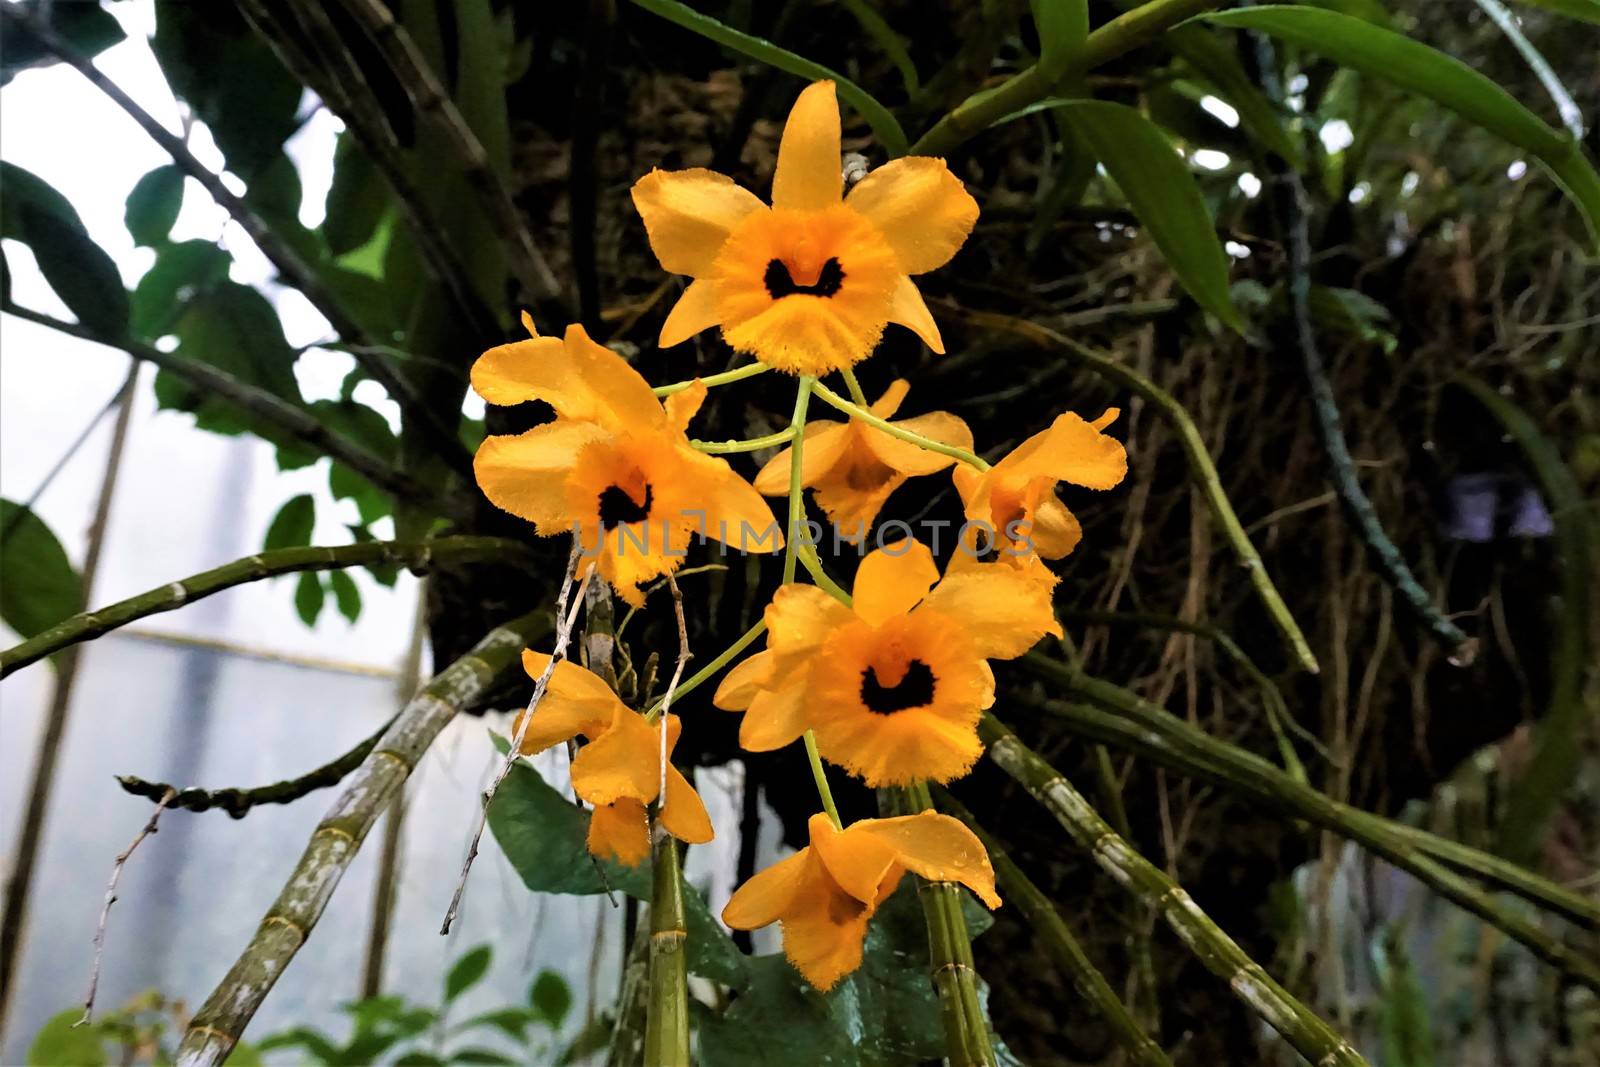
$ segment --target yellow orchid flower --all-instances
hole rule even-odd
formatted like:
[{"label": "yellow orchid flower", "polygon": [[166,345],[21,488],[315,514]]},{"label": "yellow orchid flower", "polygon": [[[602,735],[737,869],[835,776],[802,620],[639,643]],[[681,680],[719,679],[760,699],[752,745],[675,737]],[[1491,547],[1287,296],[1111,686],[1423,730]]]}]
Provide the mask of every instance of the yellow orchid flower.
[{"label": "yellow orchid flower", "polygon": [[944,352],[938,328],[910,276],[934,270],[948,262],[968,236],[978,216],[977,204],[940,158],[904,157],[877,168],[842,196],[840,116],[832,81],[821,81],[802,91],[782,132],[770,206],[723,175],[701,168],[672,172],[653,170],[633,186],[633,199],[663,268],[693,279],[663,325],[659,344],[667,348],[716,325],[730,345],[774,368],[802,375],[817,375],[851,366],[870,354],[889,321],[911,328],[934,352]]},{"label": "yellow orchid flower", "polygon": [[[855,420],[843,422],[816,420],[807,423],[802,456],[801,486],[813,488],[816,500],[845,540],[860,542],[889,496],[910,477],[935,473],[956,462],[952,457],[933,452]],[[972,433],[963,420],[946,412],[933,412],[893,424],[938,442],[970,450],[973,443]],[[783,495],[788,492],[791,449],[784,449],[761,470],[754,482],[755,488],[767,496]],[[898,411],[910,387],[902,378],[895,381],[869,409],[874,415],[887,420]]]},{"label": "yellow orchid flower", "polygon": [[1058,481],[1103,491],[1119,484],[1128,470],[1124,445],[1102,432],[1121,413],[1113,407],[1091,423],[1073,413],[1060,414],[1047,429],[1032,436],[984,473],[963,465],[951,472],[968,520],[964,542],[952,558],[950,571],[957,574],[986,566],[978,560],[984,549],[992,550],[994,561],[1054,584],[1056,578],[1039,560],[1061,558],[1073,551],[1083,535],[1080,524],[1054,491]]},{"label": "yellow orchid flower", "polygon": [[1062,633],[1051,609],[1049,588],[1009,569],[992,568],[941,577],[926,546],[911,539],[874,551],[862,561],[854,582],[853,607],[844,606],[817,587],[795,584],[781,587],[766,610],[767,648],[729,671],[713,698],[719,708],[746,711],[740,732],[741,746],[754,752],[780,748],[812,728],[821,756],[863,778],[868,786],[904,785],[919,779],[947,782],[968,772],[983,750],[975,729],[983,711],[994,702],[994,679],[987,660],[1019,657],[1043,635]]},{"label": "yellow orchid flower", "polygon": [[[590,853],[600,858],[613,857],[628,866],[637,866],[650,852],[646,807],[660,796],[660,728],[623,704],[600,677],[568,661],[557,662],[544,697],[527,722],[519,752],[531,756],[582,734],[586,741],[571,765],[571,779],[577,795],[594,806],[587,840]],[[682,729],[677,716],[667,715],[666,799],[658,815],[664,829],[683,842],[702,843],[712,840],[714,832],[703,802],[687,779],[669,761]],[[551,656],[525,649],[521,661],[530,678],[540,678]],[[512,734],[521,728],[525,712],[513,725]]]},{"label": "yellow orchid flower", "polygon": [[723,912],[723,921],[733,929],[752,929],[781,922],[784,952],[796,969],[815,987],[825,992],[860,965],[868,920],[893,892],[907,870],[934,881],[958,882],[968,887],[991,909],[1001,906],[993,871],[983,845],[967,827],[953,818],[927,811],[916,815],[859,821],[840,831],[823,814],[813,815],[808,824],[810,844],[792,856],[756,874],[733,894]]},{"label": "yellow orchid flower", "polygon": [[494,505],[534,523],[541,537],[576,531],[582,548],[584,573],[593,566],[631,605],[643,603],[638,585],[678,569],[694,532],[752,552],[775,551],[783,541],[767,503],[723,460],[694,450],[684,431],[707,394],[701,382],[668,397],[663,407],[647,383],[622,357],[591,340],[580,325],[570,326],[562,339],[538,336],[525,315],[531,339],[491,348],[475,362],[471,374],[472,387],[490,404],[509,405],[542,399],[556,411],[556,419],[520,435],[487,436],[476,455],[474,467],[479,487]]}]

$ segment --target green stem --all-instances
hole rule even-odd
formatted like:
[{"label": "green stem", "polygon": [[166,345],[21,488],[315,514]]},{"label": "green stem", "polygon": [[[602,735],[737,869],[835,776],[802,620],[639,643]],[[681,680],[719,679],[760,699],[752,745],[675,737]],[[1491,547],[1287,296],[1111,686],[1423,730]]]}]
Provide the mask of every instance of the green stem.
[{"label": "green stem", "polygon": [[1115,833],[1064,776],[1035,754],[991,714],[986,713],[978,728],[990,760],[1028,790],[1112,879],[1153,907],[1201,965],[1226,982],[1248,1009],[1272,1027],[1304,1057],[1319,1067],[1364,1067],[1366,1060],[1323,1020],[1284,989],[1197,906],[1187,893]]},{"label": "green stem", "polygon": [[[928,930],[932,980],[939,994],[946,1039],[946,1060],[950,1067],[995,1067],[996,1061],[976,982],[976,976],[969,935],[962,910],[961,888],[957,883],[928,881],[918,876],[917,884]],[[927,784],[920,782],[889,796],[889,802],[907,814],[933,809]]]},{"label": "green stem", "polygon": [[664,397],[688,389],[697,380],[708,387],[715,387],[743,380],[766,372],[771,369],[765,364],[756,362],[732,370],[698,378],[681,381],[653,388],[655,396]]},{"label": "green stem", "polygon": [[1096,705],[1025,699],[1025,703],[1067,723],[1075,734],[1144,756],[1162,766],[1245,793],[1276,812],[1288,814],[1356,842],[1527,947],[1535,956],[1600,990],[1600,969],[1523,915],[1499,906],[1486,892],[1460,875],[1463,871],[1592,931],[1600,928],[1600,904],[1503,859],[1342,804],[1301,783],[1263,758],[1217,739],[1121,687],[1084,675],[1041,656],[1027,655],[1017,661],[1029,671]]},{"label": "green stem", "polygon": [[1197,426],[1178,401],[1147,378],[1119,362],[1048,327],[1015,316],[962,309],[968,322],[1017,335],[1041,347],[1060,350],[1097,375],[1113,382],[1144,398],[1166,418],[1176,431],[1193,479],[1199,487],[1211,513],[1247,574],[1260,601],[1303,668],[1312,674],[1319,671],[1316,657],[1283,600],[1232,507]]},{"label": "green stem", "polygon": [[690,1067],[686,951],[687,937],[677,843],[671,835],[659,830],[653,849],[649,980],[650,986],[645,1038],[645,1063],[650,1067]]},{"label": "green stem", "polygon": [[907,441],[932,452],[952,457],[981,471],[989,470],[990,465],[972,452],[931,439],[893,424],[873,414],[865,407],[847,400],[818,382],[812,388],[819,398],[844,413],[896,438]]},{"label": "green stem", "polygon": [[794,430],[790,428],[760,437],[719,442],[691,440],[691,446],[697,450],[709,454],[726,454],[750,452],[772,447],[785,443],[794,437]]},{"label": "green stem", "polygon": [[[765,619],[756,623],[725,650],[688,678],[679,683],[673,692],[673,701],[678,701],[718,673],[766,631]],[[653,721],[664,701],[664,696],[655,700],[645,713],[647,719]]]},{"label": "green stem", "polygon": [[1223,6],[1226,0],[1152,0],[1109,21],[1088,35],[1081,53],[1070,67],[1075,71],[1088,71],[1147,43],[1178,24],[1204,11]]},{"label": "green stem", "polygon": [[1000,845],[954,797],[940,787],[935,792],[940,808],[964,822],[984,844],[1008,902],[1016,906],[1044,949],[1066,973],[1077,991],[1104,1021],[1138,1067],[1171,1067],[1171,1062],[1157,1043],[1141,1029],[1140,1025],[1090,959],[1050,899],[1020,869]]},{"label": "green stem", "polygon": [[814,734],[811,729],[807,729],[802,736],[804,747],[815,784],[824,809],[835,829],[842,830],[843,824],[826,777],[825,768],[818,751]]},{"label": "green stem", "polygon": [[804,510],[802,478],[804,442],[804,431],[811,392],[822,389],[811,376],[802,376],[799,381],[790,427],[792,438],[787,508],[786,549],[782,575],[783,585],[794,581]]},{"label": "green stem", "polygon": [[869,409],[870,405],[860,385],[851,368],[841,368],[841,374],[852,399],[858,406]]},{"label": "green stem", "polygon": [[817,585],[844,605],[850,606],[854,599],[827,574],[813,545],[801,545],[798,550],[799,560]]},{"label": "green stem", "polygon": [[436,562],[457,563],[519,559],[531,561],[526,544],[496,537],[455,536],[420,542],[372,542],[342,546],[286,548],[260,553],[162,586],[98,610],[74,615],[0,654],[0,677],[77,643],[93,639],[142,618],[181,607],[228,588],[286,573],[340,569],[371,564],[402,565],[420,570]]}]

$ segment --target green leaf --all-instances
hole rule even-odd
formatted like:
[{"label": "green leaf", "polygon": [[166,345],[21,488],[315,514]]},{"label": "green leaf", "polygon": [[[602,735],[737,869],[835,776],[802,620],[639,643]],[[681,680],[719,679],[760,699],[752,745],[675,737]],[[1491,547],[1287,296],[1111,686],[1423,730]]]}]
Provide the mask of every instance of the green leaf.
[{"label": "green leaf", "polygon": [[329,470],[329,486],[331,494],[338,500],[351,499],[356,505],[360,522],[364,527],[392,512],[392,501],[386,493],[375,486],[367,479],[341,462],[333,461]]},{"label": "green leaf", "polygon": [[325,217],[321,230],[329,251],[337,257],[359,248],[373,237],[390,201],[388,186],[351,134],[347,132],[340,136],[335,150],[332,181],[326,198]]},{"label": "green leaf", "polygon": [[[116,17],[98,3],[45,2],[27,0],[16,5],[30,15],[48,14],[48,24],[77,51],[90,58],[126,38]],[[0,56],[0,86],[6,83],[21,70],[57,62],[54,55],[23,27],[8,23],[4,49]]]},{"label": "green leaf", "polygon": [[202,295],[227,279],[231,259],[226,251],[211,241],[191,240],[160,246],[155,262],[135,286],[131,300],[131,331],[136,337],[152,342],[169,333],[190,300]]},{"label": "green leaf", "polygon": [[[303,403],[293,369],[297,353],[287,344],[275,309],[258,291],[236,283],[224,282],[192,299],[175,325],[177,356],[209,364],[242,382],[260,387],[292,403]],[[165,372],[156,377],[156,394],[161,406],[195,413],[198,428],[233,435],[247,429],[277,444],[292,443],[276,425],[259,420]]]},{"label": "green leaf", "polygon": [[1435,1061],[1433,1036],[1431,1031],[1429,1000],[1406,953],[1397,931],[1389,931],[1384,940],[1384,946],[1374,946],[1381,985],[1379,1028],[1382,1039],[1383,1063],[1388,1067],[1434,1067]]},{"label": "green leaf", "polygon": [[185,177],[183,171],[174,165],[169,164],[155,168],[140,178],[126,200],[125,213],[125,224],[136,245],[156,247],[165,242],[178,216],[181,206]]},{"label": "green leaf", "polygon": [[907,48],[906,39],[896,32],[879,11],[866,0],[843,0],[843,6],[856,20],[862,29],[884,53],[899,73],[906,93],[910,97],[917,93],[920,81],[914,62]]},{"label": "green leaf", "polygon": [[567,982],[556,972],[546,969],[539,973],[530,987],[528,1000],[539,1018],[554,1031],[560,1028],[571,1008],[573,1001],[573,995]]},{"label": "green leaf", "polygon": [[[105,1052],[101,1030],[99,1026],[79,1027],[75,1025],[83,1016],[82,1008],[72,1008],[51,1016],[35,1037],[26,1056],[26,1063],[34,1067],[54,1067],[58,1065],[71,1065],[75,1067],[104,1067],[109,1062]],[[7,41],[8,50],[12,42]]]},{"label": "green leaf", "polygon": [[811,81],[826,79],[835,81],[839,98],[861,114],[892,158],[905,154],[909,143],[899,123],[883,105],[858,85],[834,70],[800,56],[767,40],[741,32],[676,0],[635,0],[636,5],[725,47],[783,71]]},{"label": "green leaf", "polygon": [[328,585],[334,595],[337,609],[352,625],[360,615],[362,604],[360,592],[353,579],[347,571],[335,570],[327,573]]},{"label": "green leaf", "polygon": [[452,1002],[464,992],[482,980],[487,974],[492,962],[492,948],[486,944],[474,947],[462,955],[451,967],[446,976],[444,996],[446,1003]]},{"label": "green leaf", "polygon": [[854,1036],[861,1067],[885,1067],[940,1059],[945,1046],[937,995],[927,977],[929,969],[926,920],[913,879],[909,875],[870,920],[861,967],[841,983],[832,994],[831,1011],[840,1029]]},{"label": "green leaf", "polygon": [[[699,1024],[700,1067],[814,1067],[819,1064],[856,1064],[858,1060],[850,1034],[841,1027],[831,1010],[830,997],[813,989],[780,954],[750,960],[751,984],[721,1015],[704,1017]],[[933,1033],[942,1034],[936,1021]]]},{"label": "green leaf", "polygon": [[482,1048],[468,1048],[449,1052],[449,1063],[488,1065],[512,1065],[520,1062],[496,1051]]},{"label": "green leaf", "polygon": [[1575,141],[1541,121],[1493,81],[1458,60],[1414,40],[1355,17],[1321,9],[1277,5],[1227,11],[1201,16],[1216,24],[1260,31],[1297,45],[1336,62],[1430,98],[1504,140],[1533,154],[1546,166],[1582,211],[1593,239],[1600,248],[1600,177]]},{"label": "green leaf", "polygon": [[494,1028],[520,1043],[527,1043],[527,1029],[537,1017],[534,1013],[519,1007],[512,1007],[482,1013],[452,1027],[453,1032],[463,1032],[486,1027]]},{"label": "green leaf", "polygon": [[[366,569],[378,583],[388,588],[393,588],[398,578],[399,568],[393,564],[376,563],[367,565]],[[346,524],[347,529],[356,543],[370,543],[376,539],[364,525],[354,524]]]},{"label": "green leaf", "polygon": [[303,1048],[323,1064],[341,1063],[340,1051],[327,1036],[309,1027],[299,1026],[263,1038],[256,1044],[259,1049],[269,1051],[281,1048]]},{"label": "green leaf", "polygon": [[297,111],[303,87],[286,72],[264,39],[253,33],[234,4],[176,3],[156,5],[156,32],[149,42],[173,91],[189,103],[207,127],[231,170],[251,186],[259,172],[280,155],[283,144],[298,126]]},{"label": "green leaf", "polygon": [[1189,25],[1172,28],[1161,39],[1177,55],[1226,102],[1238,111],[1241,127],[1257,141],[1298,168],[1303,162],[1303,153],[1299,144],[1289,133],[1277,108],[1256,86],[1234,52],[1201,26]]},{"label": "green leaf", "polygon": [[1229,297],[1228,262],[1205,202],[1188,168],[1164,134],[1136,109],[1110,102],[1082,99],[1047,101],[1047,105],[1065,111],[1066,118],[1113,179],[1187,291],[1205,309],[1236,330],[1243,325]]},{"label": "green leaf", "polygon": [[57,538],[30,509],[9,500],[0,500],[0,584],[0,618],[24,638],[32,637],[69,616],[84,610],[84,594],[81,581]]},{"label": "green leaf", "polygon": [[1552,11],[1565,16],[1594,24],[1600,25],[1600,0],[1520,0],[1520,2]]},{"label": "green leaf", "polygon": [[1040,42],[1042,61],[1053,69],[1059,70],[1069,63],[1081,48],[1088,33],[1088,13],[1086,0],[1032,0],[1030,6]]},{"label": "green leaf", "polygon": [[80,323],[114,339],[125,336],[129,319],[128,295],[113,260],[90,238],[73,206],[59,192],[35,175],[11,163],[0,161],[0,236],[27,244],[47,282]]},{"label": "green leaf", "polygon": [[294,605],[297,613],[306,626],[313,628],[325,604],[325,592],[319,575],[313,572],[304,572],[299,575],[294,598]]},{"label": "green leaf", "polygon": [[264,539],[263,551],[271,551],[277,549],[310,545],[315,521],[315,506],[313,497],[309,494],[301,494],[287,501],[278,511],[270,523]]}]

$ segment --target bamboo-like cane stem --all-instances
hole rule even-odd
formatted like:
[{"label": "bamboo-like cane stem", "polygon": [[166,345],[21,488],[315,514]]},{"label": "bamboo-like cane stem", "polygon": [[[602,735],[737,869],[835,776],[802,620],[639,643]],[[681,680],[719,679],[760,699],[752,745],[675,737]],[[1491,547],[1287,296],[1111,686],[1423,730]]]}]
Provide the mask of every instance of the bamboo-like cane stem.
[{"label": "bamboo-like cane stem", "polygon": [[1065,972],[1078,992],[1105,1022],[1138,1067],[1172,1067],[1162,1048],[1145,1032],[1090,959],[1049,898],[1022,871],[1002,847],[950,793],[939,787],[934,791],[938,807],[964,822],[982,841],[1009,903],[1016,906],[1046,951]]},{"label": "bamboo-like cane stem", "polygon": [[979,727],[989,759],[1026,788],[1057,820],[1078,845],[1090,853],[1098,865],[1122,887],[1150,904],[1200,963],[1226,982],[1246,1007],[1273,1028],[1307,1060],[1318,1067],[1363,1067],[1367,1061],[1323,1020],[1284,989],[1199,908],[1187,893],[1116,834],[1065,777],[1035,754],[992,715],[986,714]]},{"label": "bamboo-like cane stem", "polygon": [[243,382],[203,362],[168,353],[130,338],[109,338],[83,325],[67,322],[15,304],[8,299],[0,302],[0,310],[59,332],[121,350],[136,359],[154,364],[204,391],[216,395],[242,410],[272,423],[316,451],[341,462],[397,498],[424,508],[430,513],[441,513],[460,518],[472,515],[470,501],[425,488],[403,472],[333,430],[305,410],[265,390]]},{"label": "bamboo-like cane stem", "polygon": [[972,324],[1013,334],[1036,345],[1057,350],[1099,376],[1113,382],[1146,399],[1173,427],[1186,457],[1191,476],[1200,489],[1215,522],[1220,527],[1261,602],[1303,669],[1315,674],[1319,669],[1315,655],[1288,609],[1232,507],[1197,426],[1179,401],[1146,377],[1109,356],[1041,324],[1013,316],[964,308],[947,302],[942,305]]},{"label": "bamboo-like cane stem", "polygon": [[[371,564],[403,565],[413,569],[424,569],[435,563],[462,563],[495,560],[532,559],[525,544],[507,539],[476,536],[453,536],[425,542],[371,542],[340,546],[310,546],[279,549],[260,553],[175,581],[108,606],[72,616],[0,654],[0,678],[71,645],[97,638],[108,632],[151,615],[174,610],[231,587],[287,573],[340,569]],[[175,807],[191,806],[180,800]]]},{"label": "bamboo-like cane stem", "polygon": [[438,125],[455,150],[462,173],[509,244],[518,278],[527,291],[539,299],[564,308],[571,306],[563,287],[536,244],[506,184],[492,166],[485,149],[409,35],[381,0],[341,0],[345,9],[359,21],[381,52],[420,115]]},{"label": "bamboo-like cane stem", "polygon": [[[976,983],[976,974],[969,936],[962,910],[961,887],[953,882],[934,882],[915,877],[928,931],[931,977],[939,996],[946,1040],[945,1057],[950,1067],[994,1067],[996,1061]],[[933,805],[927,785],[921,783],[901,790],[880,790],[880,803],[903,815],[932,809]]]},{"label": "bamboo-like cane stem", "polygon": [[[25,13],[15,4],[0,5],[0,17],[20,24],[58,58],[74,68],[138,124],[188,176],[193,177],[247,234],[287,282],[303,293],[342,338],[353,341],[368,340],[366,333],[346,312],[312,267],[252,208],[224,184],[220,176],[203,165],[180,138],[172,134],[40,17]],[[351,354],[400,406],[423,427],[445,455],[462,449],[454,432],[435,418],[410,385],[378,357],[357,348]]]},{"label": "bamboo-like cane stem", "polygon": [[1273,808],[1353,840],[1530,949],[1538,957],[1592,987],[1600,990],[1600,969],[1529,919],[1499,906],[1485,891],[1456,872],[1464,871],[1591,930],[1600,928],[1600,904],[1504,860],[1345,805],[1299,782],[1263,758],[1216,739],[1158,707],[1115,685],[1085,676],[1042,657],[1027,656],[1018,661],[1035,673],[1060,684],[1069,694],[1087,698],[1099,707],[1058,701],[1026,701],[1067,723],[1077,734],[1145,756],[1163,766],[1240,791]]},{"label": "bamboo-like cane stem", "polygon": [[645,1031],[645,1064],[649,1067],[686,1067],[690,1064],[686,950],[687,938],[681,882],[681,870],[677,842],[670,834],[658,833],[653,847],[652,896],[650,919],[649,1003]]},{"label": "bamboo-like cane stem", "polygon": [[454,716],[506,672],[518,668],[520,652],[550,629],[548,613],[537,610],[490,631],[471,651],[439,674],[408,704],[374,750],[355,771],[310,838],[306,848],[248,945],[191,1021],[180,1043],[176,1062],[182,1067],[213,1067],[223,1062],[289,962],[309,936],[371,827],[393,799],[437,735]]}]

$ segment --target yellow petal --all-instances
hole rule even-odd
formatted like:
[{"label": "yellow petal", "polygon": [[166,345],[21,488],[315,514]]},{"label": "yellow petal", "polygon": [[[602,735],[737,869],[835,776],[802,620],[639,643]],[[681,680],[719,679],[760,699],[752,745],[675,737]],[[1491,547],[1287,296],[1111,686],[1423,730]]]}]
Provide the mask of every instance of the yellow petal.
[{"label": "yellow petal", "polygon": [[704,403],[709,389],[698,376],[688,387],[670,395],[664,401],[668,422],[679,431],[686,431],[689,423]]},{"label": "yellow petal", "polygon": [[853,606],[855,615],[874,627],[880,625],[887,619],[907,613],[922,600],[940,576],[928,547],[913,539],[905,539],[869,553],[859,566],[853,586]]},{"label": "yellow petal", "polygon": [[938,327],[916,285],[909,277],[901,276],[896,282],[889,309],[888,320],[912,330],[935,354],[944,354],[945,350]]},{"label": "yellow petal", "polygon": [[655,728],[636,712],[619,706],[608,729],[581,749],[570,770],[575,792],[583,799],[598,806],[612,803],[621,798],[630,797],[641,802],[653,801],[660,790],[659,742]]},{"label": "yellow petal", "polygon": [[747,658],[733,668],[721,681],[713,697],[713,705],[724,710],[743,710],[748,707],[763,685],[771,679],[776,660],[771,652],[761,652]]},{"label": "yellow petal", "polygon": [[[483,353],[473,364],[470,374],[472,387],[488,404],[512,405],[561,393],[561,380],[552,368],[566,369],[568,362],[562,338],[534,337],[530,339],[494,347]],[[531,318],[524,321],[531,328]]]},{"label": "yellow petal", "polygon": [[833,81],[819,81],[803,90],[791,111],[782,133],[772,191],[773,207],[807,211],[820,210],[840,202],[842,189],[840,116]]},{"label": "yellow petal", "polygon": [[540,335],[531,315],[526,309],[520,312],[520,321],[528,333],[530,338],[538,338]]},{"label": "yellow petal", "polygon": [[653,170],[634,184],[631,197],[642,218],[652,247],[665,271],[676,274],[699,276],[708,270],[731,229],[748,213],[765,207],[757,197],[725,176],[709,170],[699,168],[681,171]]},{"label": "yellow petal", "polygon": [[1072,552],[1082,537],[1081,527],[1077,519],[1065,506],[1053,491],[1042,498],[1034,511],[1032,525],[1027,534],[1034,550],[1040,557],[1047,559],[1058,559]]},{"label": "yellow petal", "polygon": [[863,903],[874,905],[888,895],[884,890],[886,884],[897,883],[902,872],[897,866],[895,851],[875,836],[855,832],[855,825],[842,832],[834,829],[827,815],[813,815],[809,822],[811,847],[840,888]]},{"label": "yellow petal", "polygon": [[[847,424],[823,420],[807,423],[803,440],[801,486],[814,485],[838,463],[851,441]],[[792,448],[785,448],[762,468],[754,482],[756,489],[766,495],[783,495],[788,493]]]},{"label": "yellow petal", "polygon": [[805,709],[805,675],[803,671],[792,672],[771,688],[764,689],[755,695],[741,723],[739,737],[741,748],[751,752],[775,751],[786,747],[802,736],[806,728]]},{"label": "yellow petal", "polygon": [[612,804],[596,805],[592,813],[587,840],[588,851],[599,859],[614,858],[626,866],[635,867],[643,861],[649,852],[648,822],[644,805],[640,801],[630,798],[623,798]]},{"label": "yellow petal", "polygon": [[765,620],[769,630],[768,650],[786,655],[808,651],[817,647],[837,629],[851,621],[851,611],[817,586],[792,583],[779,588],[765,612]]},{"label": "yellow petal", "polygon": [[[562,661],[555,668],[544,696],[532,716],[524,733],[520,751],[527,755],[535,754],[581,733],[592,738],[608,727],[620,702],[603,680],[573,663]],[[530,678],[538,680],[551,658],[546,654],[525,649],[521,659]],[[523,716],[519,715],[512,727],[512,737],[520,729]]]},{"label": "yellow petal", "polygon": [[1061,636],[1060,626],[1053,613],[1049,587],[1010,567],[989,566],[946,576],[926,599],[923,609],[937,612],[968,634],[971,648],[981,657],[1007,659],[1022,655],[1046,634]]},{"label": "yellow petal", "polygon": [[870,405],[869,409],[873,415],[883,419],[889,419],[896,413],[903,402],[909,391],[909,382],[904,379],[895,379],[879,398]]},{"label": "yellow petal", "polygon": [[[708,539],[719,541],[744,553],[776,552],[784,546],[783,530],[766,501],[754,487],[740,476],[723,459],[685,449],[685,457],[695,475],[699,497],[693,518],[695,527]],[[698,512],[704,513],[703,527]]]},{"label": "yellow petal", "polygon": [[706,279],[695,279],[686,289],[677,301],[663,324],[658,342],[659,347],[668,348],[676,345],[694,335],[719,324],[721,319],[714,282]]},{"label": "yellow petal", "polygon": [[757,929],[780,919],[789,908],[799,887],[806,867],[812,860],[809,848],[802,850],[756,873],[733,893],[723,911],[722,919],[730,928],[745,930]]},{"label": "yellow petal", "polygon": [[823,991],[831,989],[840,979],[860,967],[866,928],[875,907],[855,898],[840,888],[815,856],[802,870],[802,877],[782,923],[784,952],[787,958],[812,985]]},{"label": "yellow petal", "polygon": [[703,802],[694,787],[677,768],[668,765],[666,799],[659,816],[662,826],[677,839],[692,844],[706,843],[714,838],[714,830]]},{"label": "yellow petal", "polygon": [[[868,428],[863,433],[867,445],[882,463],[906,475],[917,476],[934,473],[958,462],[952,457],[926,449],[917,444],[897,438],[876,429]],[[933,412],[921,416],[892,423],[897,427],[941,443],[971,451],[973,444],[972,432],[963,420],[947,412]]]},{"label": "yellow petal", "polygon": [[874,170],[852,189],[847,204],[866,216],[880,230],[907,274],[920,274],[942,266],[952,258],[970,233],[979,215],[978,206],[959,179],[952,175],[943,160],[929,157],[904,157]]},{"label": "yellow petal", "polygon": [[484,494],[495,506],[536,524],[544,536],[567,531],[566,484],[578,452],[588,444],[610,437],[608,431],[594,423],[560,419],[516,436],[492,436],[485,438],[474,458],[474,475]]},{"label": "yellow petal", "polygon": [[845,477],[831,477],[818,483],[815,490],[815,501],[826,513],[840,540],[856,543],[862,542],[881,509],[891,495],[905,482],[906,478],[879,464],[874,464],[882,476],[865,484],[856,484],[861,478],[859,470],[847,470]]},{"label": "yellow petal", "polygon": [[849,834],[872,837],[888,848],[905,867],[931,881],[958,882],[969,887],[991,910],[1002,904],[995,887],[995,877],[988,855],[981,842],[965,825],[952,817],[932,812],[923,812],[912,816],[863,820],[850,826]]},{"label": "yellow petal", "polygon": [[1058,415],[1049,428],[1028,439],[995,468],[1007,479],[1027,479],[1043,477],[1094,489],[1109,489],[1120,483],[1127,471],[1126,454],[1122,444],[1076,414],[1069,412]]}]

